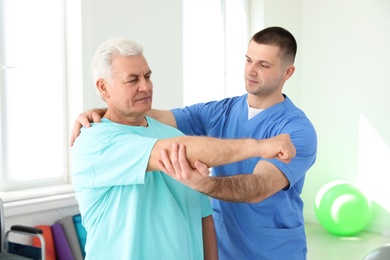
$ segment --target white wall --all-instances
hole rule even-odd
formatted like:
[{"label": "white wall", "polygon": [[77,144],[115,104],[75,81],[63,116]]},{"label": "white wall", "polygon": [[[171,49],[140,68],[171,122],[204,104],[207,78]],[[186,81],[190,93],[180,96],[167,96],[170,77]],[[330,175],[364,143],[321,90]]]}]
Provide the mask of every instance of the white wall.
[{"label": "white wall", "polygon": [[90,76],[89,65],[93,54],[101,43],[111,38],[118,37],[125,37],[140,42],[144,47],[146,57],[153,73],[152,78],[154,85],[154,97],[153,102],[154,106],[162,109],[182,106],[182,100],[182,1],[176,0],[167,0],[163,1],[149,0],[112,0],[108,1],[104,0],[82,0],[82,29],[84,92],[84,109],[104,106],[104,103],[97,98],[95,93],[93,84]]},{"label": "white wall", "polygon": [[324,184],[335,179],[345,179],[357,184],[373,199],[375,212],[371,228],[377,230],[390,229],[390,204],[388,200],[390,192],[386,184],[390,172],[386,162],[390,161],[390,127],[389,120],[390,106],[386,98],[390,95],[389,67],[390,53],[390,0],[348,0],[338,1],[302,0],[301,34],[302,38],[300,104],[308,113],[316,127],[319,139],[318,161],[308,176],[304,196],[307,205],[306,212],[312,215],[315,192]]}]

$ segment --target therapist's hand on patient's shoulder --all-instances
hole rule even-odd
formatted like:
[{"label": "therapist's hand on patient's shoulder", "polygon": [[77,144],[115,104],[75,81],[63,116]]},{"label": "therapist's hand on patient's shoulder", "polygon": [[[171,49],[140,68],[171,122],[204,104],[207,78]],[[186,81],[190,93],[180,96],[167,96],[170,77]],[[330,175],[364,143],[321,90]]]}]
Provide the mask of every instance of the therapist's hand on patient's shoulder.
[{"label": "therapist's hand on patient's shoulder", "polygon": [[101,121],[101,119],[104,115],[107,110],[106,108],[101,108],[103,109],[90,109],[79,115],[75,122],[72,130],[70,142],[70,146],[73,146],[74,143],[76,138],[80,135],[80,131],[83,126],[87,128],[90,127],[92,122],[97,123]]}]

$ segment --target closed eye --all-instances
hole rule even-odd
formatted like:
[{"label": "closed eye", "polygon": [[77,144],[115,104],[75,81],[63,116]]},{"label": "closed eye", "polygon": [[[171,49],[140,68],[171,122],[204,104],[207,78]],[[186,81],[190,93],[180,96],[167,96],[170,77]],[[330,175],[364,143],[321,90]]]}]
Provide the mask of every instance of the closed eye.
[{"label": "closed eye", "polygon": [[150,80],[152,72],[150,71],[146,74],[144,75],[146,76],[144,76],[146,80]]},{"label": "closed eye", "polygon": [[124,82],[127,83],[131,84],[135,84],[140,80],[138,78],[134,79]]}]

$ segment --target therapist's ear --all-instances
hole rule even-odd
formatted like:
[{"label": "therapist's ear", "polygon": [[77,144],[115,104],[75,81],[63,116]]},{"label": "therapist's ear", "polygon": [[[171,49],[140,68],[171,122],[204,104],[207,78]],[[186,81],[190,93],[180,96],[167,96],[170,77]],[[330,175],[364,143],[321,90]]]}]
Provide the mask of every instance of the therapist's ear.
[{"label": "therapist's ear", "polygon": [[295,66],[293,65],[291,65],[287,67],[285,71],[284,81],[285,79],[285,81],[289,79],[294,73],[295,71]]}]

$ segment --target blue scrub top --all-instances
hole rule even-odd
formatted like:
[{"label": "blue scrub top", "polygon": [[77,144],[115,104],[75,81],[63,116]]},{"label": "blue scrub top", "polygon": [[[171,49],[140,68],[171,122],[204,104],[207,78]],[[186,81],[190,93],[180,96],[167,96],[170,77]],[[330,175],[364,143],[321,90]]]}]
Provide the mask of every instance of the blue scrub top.
[{"label": "blue scrub top", "polygon": [[[283,172],[290,182],[289,186],[263,201],[259,203],[240,203],[224,202],[216,199],[212,200],[213,212],[218,239],[219,259],[284,259],[305,259],[307,250],[303,214],[303,203],[300,197],[302,190],[306,173],[316,160],[317,140],[315,129],[303,111],[296,107],[286,95],[284,101],[264,110],[252,118],[248,120],[247,94],[239,97],[227,98],[219,101],[197,104],[180,109],[172,110],[179,130],[188,135],[201,135],[224,138],[246,138],[265,139],[284,133],[289,134],[298,154],[289,164],[285,164],[275,159],[269,160]],[[213,168],[212,176],[230,176],[238,174],[251,174],[259,160],[268,160],[263,158],[252,158],[243,161]]]}]

